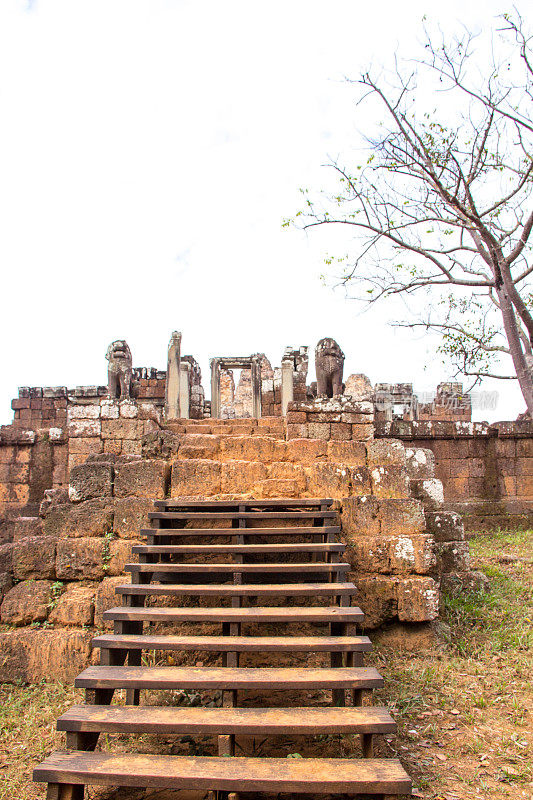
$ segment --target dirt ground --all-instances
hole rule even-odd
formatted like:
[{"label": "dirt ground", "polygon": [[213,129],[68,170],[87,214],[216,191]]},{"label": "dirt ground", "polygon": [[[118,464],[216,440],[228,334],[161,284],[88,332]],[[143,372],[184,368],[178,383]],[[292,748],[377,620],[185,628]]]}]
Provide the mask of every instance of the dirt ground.
[{"label": "dirt ground", "polygon": [[[376,664],[386,679],[385,690],[376,694],[374,702],[388,704],[398,723],[398,735],[385,737],[377,746],[377,756],[398,756],[413,778],[417,796],[431,800],[466,800],[470,798],[533,798],[531,649],[533,610],[533,535],[529,532],[502,532],[476,536],[470,541],[474,565],[491,579],[488,593],[469,593],[447,598],[434,644],[412,651],[380,644],[366,662]],[[59,683],[47,683],[31,686],[4,685],[0,687],[0,800],[34,800],[45,797],[45,787],[31,783],[31,768],[55,748],[64,746],[63,736],[55,731],[55,719],[74,702],[82,701],[82,693]],[[321,736],[309,741],[290,736],[275,741],[276,756],[360,756],[358,737]],[[214,741],[206,736],[201,740],[184,737],[165,741],[145,736],[135,739],[105,737],[101,745],[104,750],[127,750],[134,745],[146,752],[162,751],[195,755],[214,753]],[[122,791],[112,797],[163,800],[172,796],[185,800],[184,793]],[[240,742],[243,754],[274,755],[271,743],[249,739]],[[164,701],[197,704],[204,699],[187,693],[168,693]],[[87,798],[110,797],[109,791],[88,790]],[[155,698],[147,697],[144,702],[156,702]]]}]

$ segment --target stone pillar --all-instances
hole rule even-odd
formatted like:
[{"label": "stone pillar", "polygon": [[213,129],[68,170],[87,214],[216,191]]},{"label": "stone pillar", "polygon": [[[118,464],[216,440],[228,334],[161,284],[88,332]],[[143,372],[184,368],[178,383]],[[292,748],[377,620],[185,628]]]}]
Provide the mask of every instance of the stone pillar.
[{"label": "stone pillar", "polygon": [[253,357],[251,367],[252,400],[252,414],[254,418],[261,418],[261,367],[259,361]]},{"label": "stone pillar", "polygon": [[180,414],[181,418],[190,419],[190,376],[191,364],[185,361],[181,362],[180,373],[180,391],[179,395],[180,407]]},{"label": "stone pillar", "polygon": [[282,359],[281,370],[281,412],[282,416],[286,415],[289,402],[292,402],[294,398],[294,359],[286,352],[291,348],[287,348]]},{"label": "stone pillar", "polygon": [[177,419],[181,417],[180,400],[181,343],[182,332],[174,331],[170,340],[168,348],[167,374],[165,396],[165,414],[167,420]]},{"label": "stone pillar", "polygon": [[211,418],[217,418],[220,416],[220,393],[219,370],[219,359],[215,358],[210,360],[211,374]]}]

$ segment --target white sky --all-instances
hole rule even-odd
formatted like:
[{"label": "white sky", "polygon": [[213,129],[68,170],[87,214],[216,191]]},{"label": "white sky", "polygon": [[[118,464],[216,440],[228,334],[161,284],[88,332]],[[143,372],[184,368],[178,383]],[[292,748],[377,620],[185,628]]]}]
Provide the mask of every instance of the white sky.
[{"label": "white sky", "polygon": [[[136,366],[166,367],[166,348],[172,329],[183,331],[183,349],[200,360],[204,385],[209,393],[209,357],[264,351],[276,366],[286,345],[314,344],[323,336],[334,336],[346,353],[345,373],[366,372],[372,381],[413,382],[419,390],[430,389],[449,376],[434,356],[433,342],[385,326],[392,313],[385,307],[360,315],[356,306],[320,283],[324,254],[336,251],[333,238],[281,228],[281,222],[300,208],[299,186],[319,187],[326,182],[320,164],[353,146],[357,129],[365,128],[343,75],[356,77],[363,67],[388,61],[396,49],[407,57],[419,44],[423,14],[450,30],[462,23],[478,29],[509,8],[491,0],[449,0],[441,5],[424,2],[317,0],[94,0],[0,0],[0,231],[2,368],[0,378],[0,423],[11,421],[10,401],[20,385],[106,384],[106,348],[113,339],[127,338]],[[501,392],[496,411],[477,413],[476,419],[513,419],[524,405],[514,384],[487,382],[482,388]]]}]

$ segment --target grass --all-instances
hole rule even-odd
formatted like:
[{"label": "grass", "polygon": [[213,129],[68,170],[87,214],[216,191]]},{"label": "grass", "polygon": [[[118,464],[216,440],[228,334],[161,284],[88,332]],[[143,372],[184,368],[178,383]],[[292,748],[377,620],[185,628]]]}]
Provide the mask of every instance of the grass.
[{"label": "grass", "polygon": [[489,592],[467,592],[445,599],[441,628],[442,643],[430,652],[408,653],[382,648],[377,652],[377,661],[388,679],[384,699],[392,704],[399,727],[399,737],[388,742],[388,754],[397,753],[415,779],[421,797],[437,800],[464,800],[468,798],[532,798],[533,766],[531,756],[531,711],[532,707],[531,660],[533,605],[533,552],[531,532],[502,531],[494,534],[481,534],[470,541],[473,567],[483,571],[491,579]]},{"label": "grass", "polygon": [[[385,690],[374,699],[389,704],[398,722],[398,736],[388,736],[380,743],[377,755],[399,757],[414,778],[418,796],[432,800],[464,800],[482,798],[521,800],[532,797],[533,773],[531,754],[531,644],[533,612],[533,552],[531,532],[503,532],[479,535],[470,542],[474,567],[490,576],[489,592],[469,592],[446,599],[438,640],[431,650],[403,651],[390,647],[377,647],[373,659],[386,678]],[[31,783],[31,768],[53,749],[64,746],[63,736],[55,731],[55,720],[69,705],[82,700],[82,694],[68,685],[45,683],[33,686],[0,685],[0,800],[43,800],[45,788]],[[306,755],[340,755],[358,755],[358,737],[324,738],[299,750]],[[156,744],[143,737],[141,745],[146,752]],[[116,748],[105,739],[102,743],[104,749]],[[125,741],[119,742],[120,750],[131,746]],[[92,790],[87,797],[102,796]],[[286,752],[295,756],[295,745]]]}]

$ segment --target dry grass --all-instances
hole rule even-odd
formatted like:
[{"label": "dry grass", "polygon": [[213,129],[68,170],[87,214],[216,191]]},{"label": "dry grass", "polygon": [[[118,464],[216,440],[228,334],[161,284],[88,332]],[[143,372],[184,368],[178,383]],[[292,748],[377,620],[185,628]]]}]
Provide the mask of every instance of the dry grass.
[{"label": "dry grass", "polygon": [[443,624],[444,644],[431,652],[400,654],[383,648],[376,654],[387,680],[385,700],[391,704],[399,726],[399,738],[388,742],[389,752],[396,751],[414,779],[422,797],[437,800],[464,800],[468,798],[530,798],[533,793],[533,766],[531,756],[531,712],[532,708],[531,653],[533,598],[532,538],[530,532],[504,532],[480,536],[471,541],[473,564],[489,576],[491,582],[489,594],[473,592],[447,599]]},{"label": "dry grass", "polygon": [[[399,724],[399,737],[388,737],[379,748],[379,755],[398,755],[415,780],[419,795],[430,800],[466,800],[470,798],[531,798],[533,785],[531,754],[531,634],[533,579],[531,534],[523,531],[481,535],[471,542],[474,565],[490,576],[491,588],[488,594],[471,593],[448,599],[441,628],[445,640],[433,649],[414,653],[379,647],[373,658],[387,679],[382,699],[390,705]],[[29,686],[6,685],[0,688],[0,800],[35,800],[45,797],[44,787],[31,783],[31,770],[50,750],[64,746],[63,736],[55,732],[55,719],[71,704],[82,699],[81,693],[69,686],[51,683]],[[357,755],[358,743],[355,737],[323,737],[310,748],[310,742],[298,749],[302,755]],[[135,743],[146,752],[161,746],[150,736],[134,743],[123,738],[111,744],[106,737],[101,746],[123,750]],[[190,753],[203,751],[202,742],[189,742]]]}]

